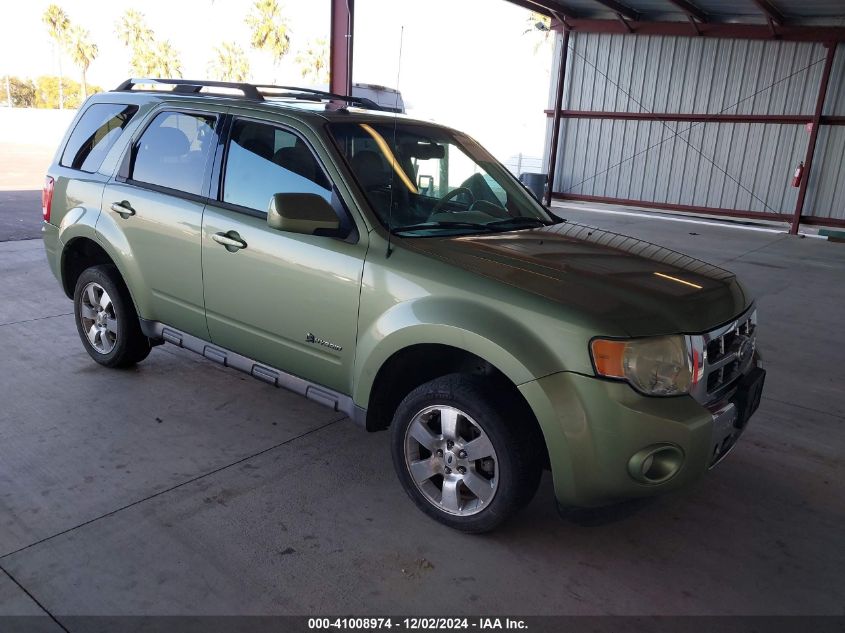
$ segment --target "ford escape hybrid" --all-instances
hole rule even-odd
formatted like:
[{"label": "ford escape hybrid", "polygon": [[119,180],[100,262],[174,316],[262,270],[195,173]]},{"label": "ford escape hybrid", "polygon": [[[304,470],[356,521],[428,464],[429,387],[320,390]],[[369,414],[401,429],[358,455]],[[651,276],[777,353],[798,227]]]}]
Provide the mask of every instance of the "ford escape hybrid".
[{"label": "ford escape hybrid", "polygon": [[682,488],[714,466],[733,446],[758,405],[765,375],[755,348],[757,320],[753,299],[729,271],[645,242],[563,220],[542,206],[474,140],[455,130],[380,111],[374,102],[302,89],[144,78],[88,99],[73,122],[48,172],[43,197],[43,237],[51,268],[74,305],[75,322],[85,349],[101,366],[124,367],[142,361],[158,343],[177,345],[338,410],[370,431],[389,429],[393,464],[406,493],[422,511],[445,524],[471,533],[491,530],[533,498],[543,468],[550,468],[560,505],[591,506]]}]

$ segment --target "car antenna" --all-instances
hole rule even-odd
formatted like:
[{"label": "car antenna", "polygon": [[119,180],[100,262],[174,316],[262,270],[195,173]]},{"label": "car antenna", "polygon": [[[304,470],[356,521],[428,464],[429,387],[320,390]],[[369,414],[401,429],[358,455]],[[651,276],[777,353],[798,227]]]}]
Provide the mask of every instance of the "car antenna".
[{"label": "car antenna", "polygon": [[[400,31],[399,53],[398,58],[396,88],[394,107],[394,118],[393,133],[391,159],[393,163],[391,166],[391,175],[390,198],[387,227],[388,231],[386,255],[386,259],[390,257],[393,251],[391,246],[392,230],[392,217],[394,201],[394,184],[396,180],[396,148],[397,126],[399,108],[398,107],[400,95],[399,90],[399,83],[401,72],[402,51],[404,32],[404,25],[402,25]],[[397,166],[401,169],[401,165]]]}]

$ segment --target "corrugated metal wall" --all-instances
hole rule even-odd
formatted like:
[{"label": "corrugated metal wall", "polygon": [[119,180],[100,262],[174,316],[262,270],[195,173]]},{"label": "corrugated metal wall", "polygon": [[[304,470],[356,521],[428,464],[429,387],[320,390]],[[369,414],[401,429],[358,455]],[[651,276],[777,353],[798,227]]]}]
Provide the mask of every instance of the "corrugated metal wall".
[{"label": "corrugated metal wall", "polygon": [[[570,69],[572,90],[568,107],[575,110],[597,110],[704,113],[799,114],[813,112],[818,84],[826,51],[821,44],[704,38],[700,37],[633,36],[617,34],[574,34],[570,41],[573,65]],[[820,62],[807,71],[800,73],[749,99],[750,96],[816,61]]]},{"label": "corrugated metal wall", "polygon": [[[805,204],[805,213],[818,217],[841,219],[845,218],[845,126],[823,126],[820,130],[815,156],[815,163],[809,180],[807,200]],[[830,79],[824,114],[831,116],[845,116],[845,45],[838,45]]]},{"label": "corrugated metal wall", "polygon": [[[562,120],[555,184],[555,192],[729,210],[793,214],[798,190],[789,185],[794,169],[805,156],[809,134],[804,124],[643,121],[572,118]],[[571,34],[563,110],[751,115],[812,115],[827,51],[822,44],[681,37],[580,33]],[[820,133],[804,214],[845,219],[845,127],[824,127]],[[841,115],[845,109],[845,54],[840,46],[831,77],[825,114]]]}]

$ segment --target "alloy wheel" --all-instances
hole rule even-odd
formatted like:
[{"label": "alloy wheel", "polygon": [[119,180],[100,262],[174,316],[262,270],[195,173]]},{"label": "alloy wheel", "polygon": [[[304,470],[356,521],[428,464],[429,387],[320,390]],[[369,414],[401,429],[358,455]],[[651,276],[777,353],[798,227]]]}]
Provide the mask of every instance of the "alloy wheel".
[{"label": "alloy wheel", "polygon": [[117,339],[117,328],[118,324],[112,300],[106,290],[99,283],[92,282],[87,284],[81,293],[79,315],[83,331],[86,335],[92,348],[99,353],[104,355],[109,353],[114,349]]},{"label": "alloy wheel", "polygon": [[442,511],[456,516],[468,516],[476,514],[488,507],[497,491],[499,462],[491,441],[479,424],[464,412],[450,406],[432,406],[424,409],[414,416],[405,433],[405,462],[414,484],[429,502]]}]

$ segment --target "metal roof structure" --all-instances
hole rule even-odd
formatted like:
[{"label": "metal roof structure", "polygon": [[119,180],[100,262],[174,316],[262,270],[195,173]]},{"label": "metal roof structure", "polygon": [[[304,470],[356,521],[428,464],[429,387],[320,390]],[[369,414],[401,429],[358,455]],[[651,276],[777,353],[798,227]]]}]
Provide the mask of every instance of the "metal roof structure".
[{"label": "metal roof structure", "polygon": [[[552,29],[562,33],[554,104],[548,161],[549,181],[546,201],[550,202],[552,196],[648,206],[743,217],[764,217],[791,222],[791,232],[796,233],[800,223],[825,223],[832,226],[845,225],[845,218],[833,217],[832,211],[805,209],[816,147],[821,128],[825,126],[825,143],[837,143],[845,119],[835,107],[842,84],[842,62],[835,67],[838,45],[845,42],[845,0],[507,0],[511,3],[552,16]],[[763,125],[790,126],[794,132],[802,123],[809,131],[805,156],[796,173],[794,187],[798,188],[794,211],[790,215],[784,210],[774,211],[763,201],[766,210],[725,208],[710,201],[681,204],[676,200],[669,201],[630,199],[615,195],[607,196],[559,191],[554,188],[561,122],[563,118],[574,121],[600,120],[653,122],[664,127],[670,122],[691,121],[699,127],[708,122],[714,130],[721,124],[753,125],[758,132]],[[666,111],[670,87],[666,82],[662,84],[667,100],[656,112],[636,101],[633,111],[586,109],[576,104],[576,109],[563,110],[565,79],[571,36],[604,42],[604,55],[610,55],[607,38],[617,38],[616,57],[621,60],[620,35],[666,36],[658,41],[688,40],[686,46],[701,50],[701,37],[710,38],[711,49],[732,51],[734,46],[729,40],[767,40],[755,43],[777,47],[768,61],[775,64],[787,47],[815,45],[814,51],[820,55],[810,66],[819,68],[804,77],[814,76],[800,93],[802,105],[790,117],[751,112]],[[630,57],[635,47],[629,47],[628,70],[634,62],[640,67],[652,60],[660,62],[648,52]],[[760,202],[748,186],[733,178],[734,184]],[[839,161],[834,160],[828,170],[837,181]],[[745,75],[743,63],[733,63],[734,70],[741,69],[738,81]],[[824,110],[829,87],[832,97],[830,109]],[[761,68],[758,64],[749,76],[760,77]],[[714,168],[727,175],[727,170],[713,162]]]},{"label": "metal roof structure", "polygon": [[[822,218],[804,209],[820,127],[838,130],[845,128],[845,117],[837,110],[831,114],[824,109],[828,86],[836,104],[840,98],[843,70],[842,53],[837,59],[837,45],[845,42],[845,0],[504,0],[513,4],[552,17],[551,29],[561,34],[559,43],[553,109],[547,113],[552,119],[547,166],[549,175],[546,203],[550,203],[552,195],[560,197],[567,193],[555,189],[555,176],[562,119],[573,120],[611,119],[615,121],[652,121],[665,128],[668,122],[688,122],[695,126],[727,124],[766,126],[805,126],[809,133],[805,157],[803,161],[794,212],[769,213],[774,219],[790,221],[792,233],[803,222],[845,226],[845,218]],[[803,111],[772,114],[699,111],[670,112],[647,109],[638,104],[639,111],[563,110],[567,63],[570,47],[577,54],[570,40],[581,41],[583,34],[603,34],[590,39],[603,41],[602,55],[609,56],[608,40],[617,42],[616,59],[621,60],[622,40],[629,46],[640,38],[616,37],[628,35],[661,36],[653,39],[660,41],[685,40],[681,45],[698,50],[703,48],[733,51],[735,40],[763,40],[742,45],[754,44],[759,58],[761,45],[770,49],[800,46],[822,54],[810,66],[819,70],[813,84],[802,97]],[[331,0],[330,82],[332,93],[351,95],[355,0]],[[691,204],[681,205],[673,201],[664,205],[676,210],[748,217],[763,217],[759,211]],[[615,197],[602,200],[620,203],[640,203],[660,208],[658,201],[624,200]],[[727,58],[709,62],[711,69],[731,67],[731,54]],[[655,58],[646,46],[645,53],[637,56],[638,62]],[[628,69],[635,58],[628,56]],[[781,58],[776,55],[771,67]],[[774,80],[773,87],[784,80]]]},{"label": "metal roof structure", "polygon": [[749,39],[778,39],[808,41],[845,41],[845,1],[841,0],[507,0],[514,4],[545,14],[555,19],[556,25],[576,31],[631,33],[658,35],[692,35]]}]

